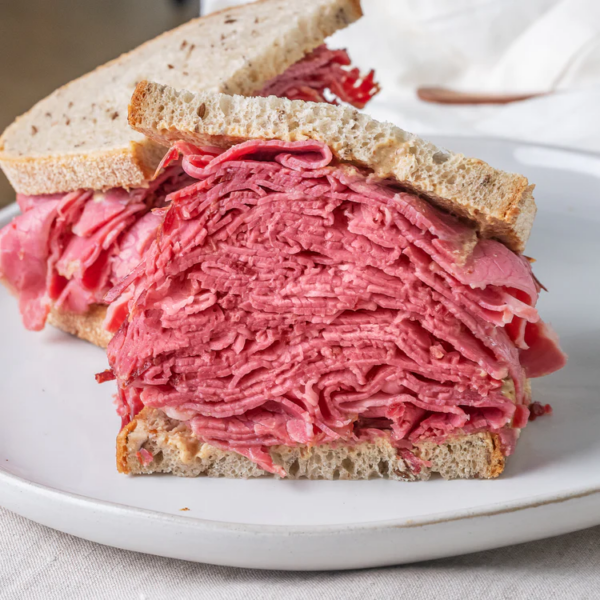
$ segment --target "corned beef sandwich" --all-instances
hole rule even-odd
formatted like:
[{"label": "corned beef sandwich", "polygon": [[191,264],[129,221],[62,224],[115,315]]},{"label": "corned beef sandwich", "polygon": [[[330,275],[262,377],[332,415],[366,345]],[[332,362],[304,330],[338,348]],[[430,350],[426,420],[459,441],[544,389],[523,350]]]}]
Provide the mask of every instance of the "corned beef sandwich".
[{"label": "corned beef sandwich", "polygon": [[132,97],[128,119],[134,129],[170,148],[158,171],[158,178],[175,168],[181,184],[151,216],[159,222],[155,235],[146,244],[139,263],[106,297],[118,332],[107,347],[110,369],[98,376],[99,381],[116,380],[123,427],[116,446],[120,472],[247,477],[269,474],[293,478],[359,479],[380,476],[403,480],[425,479],[437,471],[447,478],[499,476],[533,410],[529,380],[560,369],[566,360],[551,329],[541,320],[535,307],[541,288],[523,251],[536,209],[526,178],[496,170],[483,162],[447,152],[389,124],[377,122],[351,108],[274,98],[255,98],[183,91],[142,81]]},{"label": "corned beef sandwich", "polygon": [[371,72],[362,78],[344,50],[329,50],[324,44],[325,38],[361,17],[359,0],[264,0],[199,18],[161,36],[54,92],[13,123],[0,138],[0,164],[15,188],[22,214],[0,233],[0,277],[19,298],[24,324],[29,329],[40,330],[49,318],[54,325],[105,347],[115,331],[102,326],[106,315],[105,293],[137,264],[154,235],[159,219],[149,210],[162,206],[169,193],[195,181],[180,168],[165,169],[157,179],[152,176],[167,149],[129,128],[126,107],[137,82],[149,78],[171,85],[249,95],[274,95],[296,99],[349,103],[360,108],[379,90]]}]

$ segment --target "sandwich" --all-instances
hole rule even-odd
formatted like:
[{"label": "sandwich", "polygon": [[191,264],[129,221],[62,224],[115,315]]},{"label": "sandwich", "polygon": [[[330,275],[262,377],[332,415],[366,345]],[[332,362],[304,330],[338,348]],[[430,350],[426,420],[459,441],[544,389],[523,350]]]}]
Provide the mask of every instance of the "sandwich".
[{"label": "sandwich", "polygon": [[362,77],[344,50],[329,50],[324,39],[362,16],[359,0],[264,0],[199,18],[161,36],[55,91],[8,127],[0,139],[0,165],[15,189],[22,214],[0,233],[0,279],[17,295],[25,327],[40,331],[47,322],[104,347],[117,329],[104,326],[116,322],[113,315],[107,320],[105,294],[136,265],[159,224],[151,210],[163,205],[168,194],[192,180],[180,168],[164,169],[159,178],[153,175],[166,149],[127,126],[127,105],[137,82],[148,78],[175,86],[245,95],[269,95],[324,102],[343,102],[361,108],[378,90],[372,72]]},{"label": "sandwich", "polygon": [[497,478],[531,415],[540,415],[540,406],[532,402],[529,380],[561,369],[566,359],[551,328],[541,320],[535,306],[541,289],[523,252],[536,211],[530,183],[523,176],[498,171],[482,161],[443,150],[391,124],[378,122],[350,107],[272,97],[246,97],[210,92],[194,93],[155,83],[140,82],[131,100],[128,120],[133,129],[168,149],[157,171],[157,180],[170,169],[180,169],[179,185],[151,215],[160,222],[138,265],[107,294],[110,312],[121,315],[119,329],[108,345],[109,370],[97,375],[98,382],[115,380],[122,428],[117,440],[117,465],[122,473],[251,477],[269,475],[292,478],[359,479],[382,477],[400,480],[426,479],[436,472],[447,478]]}]

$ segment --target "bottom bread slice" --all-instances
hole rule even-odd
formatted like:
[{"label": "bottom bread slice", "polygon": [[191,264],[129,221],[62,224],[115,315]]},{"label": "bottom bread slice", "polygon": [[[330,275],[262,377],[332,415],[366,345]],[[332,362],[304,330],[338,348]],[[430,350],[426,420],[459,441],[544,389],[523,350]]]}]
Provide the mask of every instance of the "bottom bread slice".
[{"label": "bottom bread slice", "polygon": [[107,347],[113,335],[104,329],[103,324],[106,315],[107,307],[104,305],[96,304],[91,306],[87,313],[80,314],[62,311],[53,307],[48,317],[48,323],[67,333],[74,335],[93,344],[103,348]]},{"label": "bottom bread slice", "polygon": [[[421,462],[400,457],[396,449],[383,437],[372,442],[348,445],[298,446],[294,447],[276,446],[269,448],[274,463],[283,467],[289,479],[319,479],[338,480],[385,478],[404,481],[425,480],[436,472],[446,479],[469,478],[493,478],[503,473],[505,458],[501,451],[499,436],[485,432],[456,437],[441,444],[430,442],[418,442],[411,452],[419,459],[430,462],[430,466],[417,470],[410,464]],[[121,473],[132,474],[170,473],[178,476],[189,477],[205,476],[239,478],[261,477],[270,475],[248,459],[232,451],[225,451],[197,440],[185,423],[171,419],[162,411],[146,407],[117,436],[117,468]]]}]

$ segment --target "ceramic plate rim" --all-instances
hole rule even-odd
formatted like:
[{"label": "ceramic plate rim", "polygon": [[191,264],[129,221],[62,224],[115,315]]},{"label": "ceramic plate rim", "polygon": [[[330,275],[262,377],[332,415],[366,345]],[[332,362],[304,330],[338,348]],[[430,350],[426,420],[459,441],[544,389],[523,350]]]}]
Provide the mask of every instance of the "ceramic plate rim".
[{"label": "ceramic plate rim", "polygon": [[201,528],[208,528],[214,531],[233,531],[249,533],[285,534],[331,534],[358,531],[397,528],[406,529],[433,525],[526,510],[590,496],[600,493],[600,485],[547,496],[530,497],[526,503],[518,500],[488,505],[485,509],[469,509],[436,513],[434,517],[430,515],[415,518],[352,523],[342,523],[327,525],[282,525],[248,524],[175,515],[149,509],[128,506],[120,503],[101,500],[36,483],[7,472],[0,466],[0,484],[11,486],[16,491],[29,490],[39,497],[53,497],[57,500],[65,500],[105,512],[113,512],[120,513],[124,516],[144,516],[170,523],[186,524]]}]

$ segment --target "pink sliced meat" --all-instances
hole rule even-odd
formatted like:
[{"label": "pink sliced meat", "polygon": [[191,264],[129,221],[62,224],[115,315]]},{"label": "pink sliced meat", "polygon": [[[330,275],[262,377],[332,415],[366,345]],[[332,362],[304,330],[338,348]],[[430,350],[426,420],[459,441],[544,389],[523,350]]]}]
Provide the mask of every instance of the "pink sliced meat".
[{"label": "pink sliced meat", "polygon": [[[388,181],[374,180],[361,170],[335,164],[329,147],[314,141],[292,143],[254,140],[220,151],[179,143],[167,154],[169,164],[178,163],[195,182],[170,194],[168,208],[161,210],[162,225],[140,262],[106,297],[129,314],[108,348],[109,361],[119,386],[121,415],[134,415],[143,406],[158,408],[189,425],[199,440],[242,454],[269,472],[283,474],[270,458],[269,446],[358,442],[374,435],[385,435],[404,453],[421,440],[441,441],[452,435],[482,431],[500,432],[506,453],[512,451],[514,437],[504,431],[527,423],[529,399],[524,391],[525,374],[545,373],[563,365],[564,356],[535,311],[538,290],[528,262],[493,240],[479,240],[473,230]],[[507,376],[515,382],[516,402],[502,394],[501,388]]]},{"label": "pink sliced meat", "polygon": [[[17,200],[23,213],[0,231],[0,276],[18,296],[24,323],[28,329],[39,330],[43,328],[51,306],[70,312],[81,314],[86,313],[92,304],[104,303],[104,296],[118,281],[138,264],[144,251],[149,247],[162,218],[147,211],[164,203],[165,197],[172,191],[188,184],[193,180],[178,167],[162,170],[148,188],[131,190],[114,189],[101,193],[82,190],[70,193],[44,196],[28,196],[18,195]],[[114,307],[110,312],[110,331],[117,330],[127,312]]]},{"label": "pink sliced meat", "polygon": [[8,225],[0,231],[0,276],[19,297],[19,304],[24,324],[28,329],[39,330],[43,328],[50,308],[49,300],[46,289],[48,244],[52,225],[56,219],[59,199],[41,199],[37,202],[27,202],[22,205],[30,209],[16,218]]},{"label": "pink sliced meat", "polygon": [[352,64],[346,50],[330,50],[323,44],[306,56],[302,60],[288,68],[285,72],[268,82],[256,95],[286,97],[292,100],[298,100],[336,103],[340,100],[359,108],[363,108],[370,99],[379,92],[379,86],[374,80],[374,72],[370,71],[364,78],[357,68],[347,68]]},{"label": "pink sliced meat", "polygon": [[144,209],[143,202],[135,203],[132,195],[124,190],[117,188],[109,191],[104,194],[100,194],[99,198],[93,197],[91,202],[87,202],[79,219],[72,229],[73,233],[77,236],[81,238],[89,237],[99,229],[104,226],[114,221],[115,217],[119,216],[124,212],[133,208]]},{"label": "pink sliced meat", "polygon": [[[140,262],[145,252],[150,246],[156,235],[162,220],[162,215],[159,210],[145,213],[133,226],[123,233],[119,243],[119,252],[114,254],[111,259],[111,271],[113,275],[113,281],[125,278]],[[104,325],[105,329],[112,333],[116,332],[127,315],[129,297],[123,294],[118,300],[109,304]]]},{"label": "pink sliced meat", "polygon": [[524,340],[528,348],[520,351],[520,359],[523,366],[528,377],[541,377],[552,373],[560,369],[566,365],[567,357],[560,349],[557,335],[551,327],[547,324],[540,321],[535,323],[527,323],[525,330]]}]

